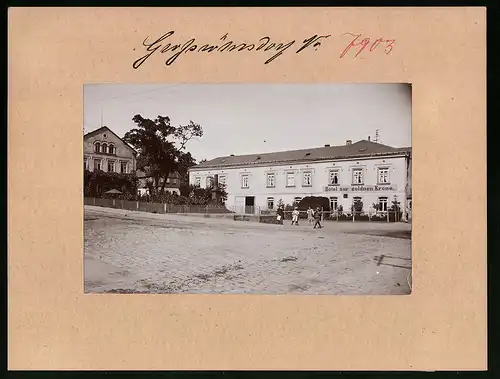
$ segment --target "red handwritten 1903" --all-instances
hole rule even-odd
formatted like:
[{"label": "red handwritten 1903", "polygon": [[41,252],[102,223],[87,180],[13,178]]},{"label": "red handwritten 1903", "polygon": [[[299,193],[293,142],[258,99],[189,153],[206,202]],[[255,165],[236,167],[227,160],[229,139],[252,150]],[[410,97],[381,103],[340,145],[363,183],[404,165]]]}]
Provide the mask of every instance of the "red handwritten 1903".
[{"label": "red handwritten 1903", "polygon": [[381,43],[386,55],[391,53],[394,45],[395,41],[394,39],[388,39],[378,38],[372,41],[369,37],[364,37],[361,41],[357,42],[362,35],[360,34],[345,33],[341,36],[348,35],[354,37],[344,50],[340,56],[342,59],[352,48],[359,49],[354,56],[355,58],[360,54],[371,44],[368,51],[373,52]]}]

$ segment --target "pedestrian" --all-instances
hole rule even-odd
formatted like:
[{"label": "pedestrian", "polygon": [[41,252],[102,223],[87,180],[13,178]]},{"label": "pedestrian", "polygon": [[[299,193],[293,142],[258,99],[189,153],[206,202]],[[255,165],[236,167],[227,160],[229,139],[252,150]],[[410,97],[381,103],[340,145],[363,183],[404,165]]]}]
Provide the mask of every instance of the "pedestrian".
[{"label": "pedestrian", "polygon": [[321,221],[321,211],[319,207],[318,207],[315,212],[314,215],[315,223],[313,228],[316,228],[318,225],[318,228],[322,228],[320,221]]},{"label": "pedestrian", "polygon": [[277,211],[277,219],[280,224],[283,224],[284,215],[284,211],[282,206],[280,206]]},{"label": "pedestrian", "polygon": [[313,216],[314,212],[312,208],[310,207],[308,207],[307,213],[308,223],[311,224],[313,223],[314,218]]},{"label": "pedestrian", "polygon": [[299,215],[300,213],[298,209],[298,207],[295,207],[293,212],[292,213],[292,222],[291,226],[292,225],[296,224],[294,225],[298,226]]}]

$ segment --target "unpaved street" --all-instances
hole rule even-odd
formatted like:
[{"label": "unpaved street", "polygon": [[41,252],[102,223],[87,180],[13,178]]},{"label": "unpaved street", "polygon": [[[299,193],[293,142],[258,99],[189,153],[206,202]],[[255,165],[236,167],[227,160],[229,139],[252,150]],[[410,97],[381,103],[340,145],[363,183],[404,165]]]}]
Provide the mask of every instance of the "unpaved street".
[{"label": "unpaved street", "polygon": [[327,222],[322,230],[313,230],[304,220],[299,226],[273,225],[213,218],[203,218],[169,214],[163,215],[86,206],[84,226],[85,242],[85,293],[115,292],[122,293],[196,293],[313,294],[378,294],[409,294],[407,278],[411,268],[411,241],[408,237],[411,225],[399,223]]}]

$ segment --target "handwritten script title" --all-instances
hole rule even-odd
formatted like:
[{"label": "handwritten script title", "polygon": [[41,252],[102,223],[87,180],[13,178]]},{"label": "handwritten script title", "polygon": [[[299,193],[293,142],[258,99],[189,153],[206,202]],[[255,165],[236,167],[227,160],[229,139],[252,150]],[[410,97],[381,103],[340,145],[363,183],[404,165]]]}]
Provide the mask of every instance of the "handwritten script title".
[{"label": "handwritten script title", "polygon": [[[235,42],[228,38],[228,33],[224,34],[216,44],[200,44],[194,37],[182,43],[172,40],[176,31],[170,31],[155,39],[145,38],[142,44],[145,49],[144,54],[133,62],[133,68],[137,69],[143,65],[146,61],[154,55],[162,54],[166,54],[167,58],[164,65],[170,66],[182,55],[189,53],[199,53],[248,52],[252,51],[268,53],[268,57],[263,64],[269,64],[279,57],[287,51],[295,51],[296,54],[309,50],[317,51],[321,47],[323,42],[330,38],[331,34],[325,35],[320,35],[316,34],[303,40],[297,44],[297,40],[281,41],[275,41],[270,36],[265,36],[253,42]],[[341,59],[353,48],[355,52],[354,57],[356,57],[365,50],[371,52],[377,50],[383,50],[386,55],[390,54],[396,41],[393,39],[362,37],[362,34],[345,33],[341,36],[350,36],[350,40],[343,50],[340,54]]]}]

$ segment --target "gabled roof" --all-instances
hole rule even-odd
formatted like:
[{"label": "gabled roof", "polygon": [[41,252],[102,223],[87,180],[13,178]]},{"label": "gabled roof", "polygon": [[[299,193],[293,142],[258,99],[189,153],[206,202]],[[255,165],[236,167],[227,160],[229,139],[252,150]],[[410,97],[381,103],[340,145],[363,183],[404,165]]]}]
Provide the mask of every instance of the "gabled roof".
[{"label": "gabled roof", "polygon": [[112,133],[115,136],[126,146],[130,149],[136,154],[137,154],[137,151],[127,143],[120,137],[115,133],[108,127],[107,126],[103,126],[90,132],[84,135],[84,139],[88,138],[101,133],[105,131]]},{"label": "gabled roof", "polygon": [[193,167],[194,170],[198,169],[222,167],[259,165],[266,164],[293,163],[348,158],[357,158],[377,156],[406,154],[412,152],[410,147],[397,148],[365,140],[361,140],[349,145],[333,146],[296,150],[246,155],[225,156],[216,158],[202,163]]}]

